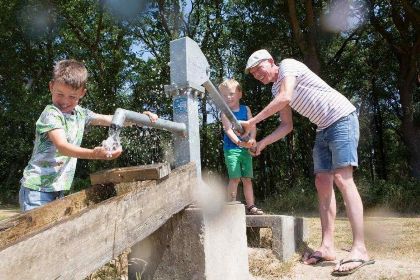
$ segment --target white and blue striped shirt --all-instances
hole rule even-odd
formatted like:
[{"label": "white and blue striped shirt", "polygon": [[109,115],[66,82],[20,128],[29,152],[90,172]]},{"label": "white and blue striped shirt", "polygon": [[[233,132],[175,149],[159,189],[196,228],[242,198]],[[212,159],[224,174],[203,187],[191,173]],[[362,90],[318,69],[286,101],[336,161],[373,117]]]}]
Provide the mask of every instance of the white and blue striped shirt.
[{"label": "white and blue striped shirt", "polygon": [[273,84],[272,91],[273,97],[279,93],[282,80],[287,76],[296,76],[296,83],[292,97],[290,104],[289,102],[290,107],[308,119],[313,123],[317,125],[317,130],[325,129],[339,119],[357,110],[346,97],[331,87],[308,68],[305,64],[293,59],[283,59],[279,66],[279,73],[277,81]]}]

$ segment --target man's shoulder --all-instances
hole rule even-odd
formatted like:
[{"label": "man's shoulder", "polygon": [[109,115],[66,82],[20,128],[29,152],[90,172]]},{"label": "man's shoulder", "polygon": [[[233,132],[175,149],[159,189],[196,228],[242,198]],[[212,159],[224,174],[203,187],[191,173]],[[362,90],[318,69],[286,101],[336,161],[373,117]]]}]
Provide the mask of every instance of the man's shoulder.
[{"label": "man's shoulder", "polygon": [[303,63],[295,59],[291,58],[284,58],[286,59],[281,60],[279,65],[304,65]]}]

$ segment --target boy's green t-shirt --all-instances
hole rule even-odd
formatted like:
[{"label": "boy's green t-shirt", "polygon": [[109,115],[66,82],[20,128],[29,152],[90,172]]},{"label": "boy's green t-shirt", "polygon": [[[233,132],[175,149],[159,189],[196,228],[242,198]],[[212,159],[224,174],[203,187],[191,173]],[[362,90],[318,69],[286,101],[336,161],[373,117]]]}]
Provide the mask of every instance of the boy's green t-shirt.
[{"label": "boy's green t-shirt", "polygon": [[21,186],[31,189],[44,192],[49,192],[69,190],[71,186],[76,168],[77,158],[61,155],[48,137],[47,132],[56,129],[63,129],[68,142],[77,146],[81,145],[85,127],[89,124],[95,113],[77,105],[71,114],[61,112],[58,108],[53,105],[47,105],[36,123],[36,134],[33,152],[30,160],[23,173],[23,177],[21,181]]}]

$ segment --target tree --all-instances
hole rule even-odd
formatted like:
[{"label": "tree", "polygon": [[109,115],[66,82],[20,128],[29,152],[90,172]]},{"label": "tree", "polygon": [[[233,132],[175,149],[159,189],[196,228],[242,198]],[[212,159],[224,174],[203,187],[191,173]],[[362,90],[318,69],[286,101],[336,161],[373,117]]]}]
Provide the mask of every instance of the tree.
[{"label": "tree", "polygon": [[420,15],[419,4],[414,1],[403,0],[399,1],[395,0],[390,1],[369,1],[369,18],[376,31],[381,34],[384,40],[388,45],[399,64],[399,70],[397,84],[399,95],[399,102],[402,107],[398,111],[398,115],[401,121],[402,138],[408,149],[408,160],[412,176],[420,180],[420,123],[416,120],[416,116],[420,114],[418,107],[420,100],[420,91],[418,86],[420,55]]}]

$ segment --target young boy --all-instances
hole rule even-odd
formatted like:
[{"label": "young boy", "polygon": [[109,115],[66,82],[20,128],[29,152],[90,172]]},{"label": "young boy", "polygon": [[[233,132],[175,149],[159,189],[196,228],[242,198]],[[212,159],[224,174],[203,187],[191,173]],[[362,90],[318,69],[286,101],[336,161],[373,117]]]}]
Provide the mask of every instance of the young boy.
[{"label": "young boy", "polygon": [[[260,215],[264,214],[262,210],[258,209],[255,205],[252,183],[253,174],[252,159],[248,149],[256,144],[255,138],[256,134],[256,130],[251,130],[249,134],[250,139],[246,142],[242,142],[241,138],[236,135],[232,129],[232,125],[225,115],[222,113],[221,117],[223,126],[225,132],[224,137],[224,155],[229,177],[229,183],[227,188],[228,200],[232,201],[236,200],[237,188],[240,181],[242,181],[244,194],[247,206],[246,207],[247,214],[254,215]],[[252,117],[249,107],[240,104],[239,102],[242,96],[242,90],[238,82],[233,79],[228,79],[219,85],[219,89],[229,107],[237,119],[245,121]]]},{"label": "young boy", "polygon": [[[84,64],[75,60],[61,60],[54,66],[52,79],[48,85],[52,96],[52,105],[47,105],[36,123],[36,136],[32,156],[23,173],[19,195],[19,201],[22,211],[27,211],[40,206],[64,196],[63,192],[70,189],[73,179],[76,167],[77,158],[109,160],[119,157],[122,152],[121,148],[113,151],[109,151],[102,147],[97,147],[90,149],[80,147],[82,140],[85,126],[92,125],[109,126],[112,120],[112,115],[103,115],[95,113],[78,105],[79,101],[86,93],[86,85],[88,74]],[[157,119],[156,115],[149,112],[144,112],[153,121]]]}]

